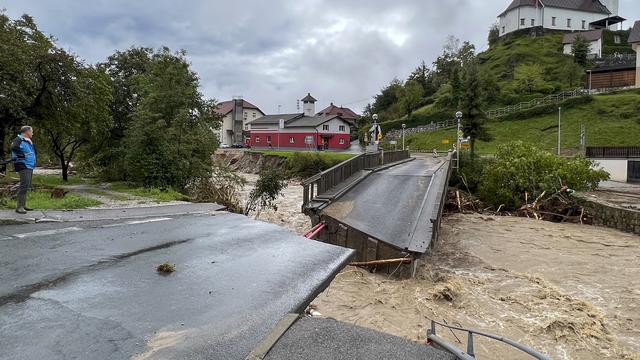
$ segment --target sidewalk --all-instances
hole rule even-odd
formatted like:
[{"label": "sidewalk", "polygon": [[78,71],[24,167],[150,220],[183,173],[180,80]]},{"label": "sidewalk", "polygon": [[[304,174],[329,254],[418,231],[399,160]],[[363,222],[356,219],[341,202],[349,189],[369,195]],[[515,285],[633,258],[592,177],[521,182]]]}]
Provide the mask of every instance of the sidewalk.
[{"label": "sidewalk", "polygon": [[103,220],[113,220],[125,218],[137,218],[157,216],[165,216],[209,213],[210,212],[224,210],[223,206],[213,203],[188,203],[186,204],[164,205],[149,207],[116,208],[110,209],[90,209],[68,210],[40,210],[32,211],[27,214],[23,215],[17,213],[13,210],[0,210],[0,225],[18,224],[42,222],[61,222],[80,221]]}]

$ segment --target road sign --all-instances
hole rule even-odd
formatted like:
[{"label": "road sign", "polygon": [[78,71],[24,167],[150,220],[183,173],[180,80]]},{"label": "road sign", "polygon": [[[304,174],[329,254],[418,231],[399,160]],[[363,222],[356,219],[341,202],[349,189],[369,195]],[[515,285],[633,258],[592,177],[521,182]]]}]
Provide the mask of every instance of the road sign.
[{"label": "road sign", "polygon": [[388,144],[392,145],[396,145],[397,143],[397,141],[393,140],[388,142],[390,143]]},{"label": "road sign", "polygon": [[450,143],[449,139],[443,139],[442,142],[442,144],[446,145]]}]

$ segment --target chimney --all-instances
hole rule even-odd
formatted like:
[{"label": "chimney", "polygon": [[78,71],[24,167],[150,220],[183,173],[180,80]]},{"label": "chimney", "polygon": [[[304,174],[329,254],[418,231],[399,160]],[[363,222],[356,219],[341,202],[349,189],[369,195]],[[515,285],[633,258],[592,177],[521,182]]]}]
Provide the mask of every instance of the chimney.
[{"label": "chimney", "polygon": [[318,101],[309,94],[311,93],[309,93],[302,99],[301,99],[303,103],[303,107],[304,115],[307,116],[313,116],[316,114],[315,111],[315,102]]}]

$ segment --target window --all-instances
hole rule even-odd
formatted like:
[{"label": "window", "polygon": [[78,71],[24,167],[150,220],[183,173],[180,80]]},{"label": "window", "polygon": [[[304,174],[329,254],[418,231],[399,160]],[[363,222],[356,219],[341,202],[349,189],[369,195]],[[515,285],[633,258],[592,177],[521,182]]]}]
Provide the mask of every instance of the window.
[{"label": "window", "polygon": [[556,17],[552,17],[552,26],[556,26]]},{"label": "window", "polygon": [[252,115],[253,118],[257,118],[255,117],[257,116],[255,112],[253,112]]},{"label": "window", "polygon": [[586,20],[582,20],[582,29],[586,29]]},{"label": "window", "polygon": [[340,125],[339,127],[339,131],[343,132],[344,130],[345,132],[345,126],[344,125]]},{"label": "window", "polygon": [[502,33],[504,34],[506,30],[505,26],[503,26],[502,29]]},{"label": "window", "polygon": [[295,139],[294,137],[290,137],[289,139],[289,143],[293,144],[295,143]]},{"label": "window", "polygon": [[305,136],[305,144],[313,144],[313,136]]},{"label": "window", "polygon": [[272,140],[271,136],[266,136],[266,139],[267,143],[271,143],[272,141]]},{"label": "window", "polygon": [[260,137],[258,136],[256,136],[255,141],[256,143],[260,143]]},{"label": "window", "polygon": [[531,26],[535,26],[535,19],[531,19]]},{"label": "window", "polygon": [[339,139],[339,144],[343,145],[344,143],[345,145],[345,140],[346,139],[343,138]]},{"label": "window", "polygon": [[525,18],[521,18],[520,21],[520,25],[523,26],[525,25]]},{"label": "window", "polygon": [[571,28],[571,19],[567,19],[567,27],[570,28]]},{"label": "window", "polygon": [[323,125],[323,126],[322,130],[327,131],[329,130],[329,125]]},{"label": "window", "polygon": [[616,35],[615,34],[614,39],[615,44],[621,44],[621,39],[620,35]]}]

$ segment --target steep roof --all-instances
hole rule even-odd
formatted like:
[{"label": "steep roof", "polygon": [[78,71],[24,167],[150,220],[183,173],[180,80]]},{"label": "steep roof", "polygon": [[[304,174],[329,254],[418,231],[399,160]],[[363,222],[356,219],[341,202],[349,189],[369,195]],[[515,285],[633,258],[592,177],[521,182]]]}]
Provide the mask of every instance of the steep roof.
[{"label": "steep roof", "polygon": [[351,119],[356,120],[359,116],[354,112],[350,109],[345,107],[339,107],[331,103],[328,107],[322,110],[317,114],[320,115],[335,115],[340,116],[345,119]]},{"label": "steep roof", "polygon": [[280,119],[284,119],[286,123],[294,119],[305,116],[303,113],[296,113],[292,114],[284,114],[266,115],[248,122],[246,123],[251,125],[260,124],[278,124]]},{"label": "steep roof", "polygon": [[308,93],[307,96],[306,96],[302,99],[300,99],[304,102],[311,102],[313,103],[317,101],[317,100],[310,95],[310,93]]},{"label": "steep roof", "polygon": [[640,21],[636,21],[633,27],[629,36],[628,42],[631,43],[640,43]]},{"label": "steep roof", "polygon": [[500,16],[509,11],[519,7],[528,6],[535,7],[537,2],[541,7],[543,3],[545,7],[549,7],[569,9],[604,14],[612,14],[599,0],[546,0],[539,2],[539,0],[513,0],[506,10],[499,15]]},{"label": "steep roof", "polygon": [[[219,114],[224,115],[230,113],[233,109],[234,100],[229,100],[229,101],[225,101],[218,103],[216,110]],[[243,101],[243,108],[246,109],[255,109],[259,111],[260,111],[260,113],[264,114],[258,107],[245,100],[241,100]]]},{"label": "steep roof", "polygon": [[270,125],[279,124],[279,120],[281,119],[285,120],[285,127],[291,128],[292,127],[316,127],[335,118],[338,118],[348,123],[345,119],[339,116],[335,115],[323,116],[325,115],[306,116],[302,113],[297,113],[295,114],[285,114],[267,115],[248,122],[247,124],[256,125]]},{"label": "steep roof", "polygon": [[573,44],[578,36],[582,37],[588,41],[593,42],[591,41],[596,41],[602,38],[603,33],[603,29],[598,29],[596,30],[570,33],[564,35],[563,40],[563,44]]}]

